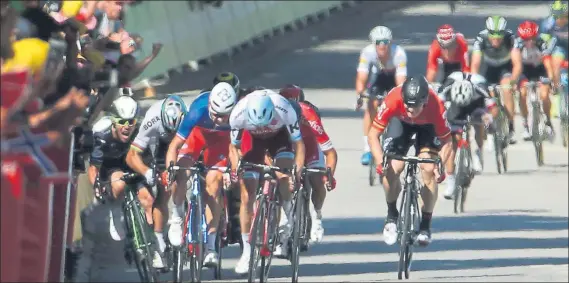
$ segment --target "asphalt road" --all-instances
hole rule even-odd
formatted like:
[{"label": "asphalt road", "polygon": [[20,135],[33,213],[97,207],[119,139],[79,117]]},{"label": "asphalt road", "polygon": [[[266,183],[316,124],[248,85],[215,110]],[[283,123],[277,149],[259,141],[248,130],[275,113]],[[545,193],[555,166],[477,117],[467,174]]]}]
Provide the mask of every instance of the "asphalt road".
[{"label": "asphalt road", "polygon": [[[367,183],[367,169],[359,164],[362,148],[361,113],[353,110],[355,99],[353,84],[359,51],[367,44],[367,34],[373,26],[383,24],[393,29],[394,36],[407,50],[410,73],[424,73],[427,48],[438,26],[448,22],[471,39],[484,27],[484,18],[491,14],[503,15],[509,20],[508,27],[513,29],[526,18],[539,19],[547,14],[547,5],[522,2],[501,5],[488,2],[470,3],[459,7],[455,14],[450,14],[446,4],[428,3],[379,16],[382,10],[381,2],[368,3],[349,12],[352,16],[322,24],[311,36],[312,42],[304,47],[279,53],[244,69],[235,68],[245,85],[261,85],[271,88],[277,88],[286,83],[294,83],[304,87],[308,98],[323,111],[324,124],[338,151],[339,159],[337,174],[338,189],[328,194],[323,212],[326,234],[323,243],[312,247],[301,259],[300,280],[315,282],[389,281],[396,280],[397,260],[397,248],[385,246],[381,234],[386,208],[383,191],[380,186],[370,187]],[[487,150],[484,173],[476,177],[470,190],[466,213],[458,216],[452,213],[452,202],[439,197],[432,224],[433,242],[428,248],[416,249],[411,276],[412,281],[568,281],[568,154],[558,138],[553,144],[545,144],[545,166],[537,168],[531,143],[521,142],[509,148],[509,173],[498,175],[492,152]],[[92,258],[99,263],[92,271],[92,281],[137,281],[136,270],[123,264],[121,244],[107,239],[106,224],[101,220],[97,229],[97,255]],[[225,280],[240,282],[246,280],[232,272],[238,257],[238,248],[230,247],[225,252],[223,276]],[[289,281],[291,271],[289,261],[277,259],[273,261],[271,276],[274,282]],[[206,270],[205,277],[209,281],[213,275]],[[521,120],[518,116],[516,127],[521,129]],[[170,280],[172,274],[166,274],[163,279]]]}]

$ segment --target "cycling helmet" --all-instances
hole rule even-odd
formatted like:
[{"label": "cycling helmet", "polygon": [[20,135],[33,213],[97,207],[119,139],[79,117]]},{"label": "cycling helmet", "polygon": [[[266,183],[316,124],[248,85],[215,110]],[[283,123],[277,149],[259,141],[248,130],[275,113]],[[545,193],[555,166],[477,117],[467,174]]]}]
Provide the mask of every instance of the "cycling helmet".
[{"label": "cycling helmet", "polygon": [[272,120],[274,116],[274,105],[268,91],[264,90],[258,92],[262,94],[254,99],[249,99],[247,106],[247,112],[248,122],[254,126],[261,127],[268,126]]},{"label": "cycling helmet", "polygon": [[486,28],[489,32],[496,33],[504,32],[506,29],[507,22],[505,18],[500,16],[491,16],[487,18],[486,23]]},{"label": "cycling helmet", "polygon": [[464,106],[469,104],[472,98],[473,94],[473,87],[471,82],[464,80],[462,81],[455,81],[452,85],[450,92],[452,102],[453,102],[461,106]]},{"label": "cycling helmet", "polygon": [[446,25],[443,25],[438,28],[436,36],[437,40],[441,47],[445,48],[451,46],[455,43],[456,43],[456,34],[453,27],[448,24],[444,24]]},{"label": "cycling helmet", "polygon": [[403,83],[402,88],[402,94],[404,103],[409,106],[420,106],[426,103],[429,93],[430,88],[428,83],[425,77],[418,75],[420,76],[413,76],[409,78]]},{"label": "cycling helmet", "polygon": [[234,73],[230,72],[223,72],[219,74],[214,78],[213,83],[214,86],[221,82],[225,82],[231,85],[234,89],[236,93],[239,93],[240,87],[240,81],[238,77]]},{"label": "cycling helmet", "polygon": [[384,26],[376,26],[371,30],[369,34],[369,38],[372,43],[373,44],[377,44],[382,41],[391,41],[392,39],[392,33],[390,29]]},{"label": "cycling helmet", "polygon": [[237,100],[237,95],[233,87],[228,83],[224,82],[220,82],[214,86],[209,96],[209,111],[215,114],[219,114],[224,115],[229,114],[233,108],[236,104]]},{"label": "cycling helmet", "polygon": [[121,119],[134,119],[137,117],[139,110],[139,106],[137,102],[133,98],[129,96],[120,96],[112,102],[111,107],[109,112],[113,117]]},{"label": "cycling helmet", "polygon": [[524,21],[518,26],[517,33],[519,37],[523,40],[528,40],[534,38],[538,35],[539,29],[539,28],[538,24],[532,21]]},{"label": "cycling helmet", "polygon": [[173,132],[177,130],[180,124],[187,112],[187,108],[182,98],[177,95],[171,95],[166,98],[162,104],[161,111],[161,121],[164,128],[169,132]]},{"label": "cycling helmet", "polygon": [[561,17],[567,17],[567,3],[563,3],[562,1],[556,0],[558,1],[554,1],[551,5],[551,15],[556,18]]},{"label": "cycling helmet", "polygon": [[304,94],[303,90],[299,87],[295,85],[291,84],[289,84],[279,90],[279,94],[284,97],[295,101],[300,101],[300,102],[304,101]]}]

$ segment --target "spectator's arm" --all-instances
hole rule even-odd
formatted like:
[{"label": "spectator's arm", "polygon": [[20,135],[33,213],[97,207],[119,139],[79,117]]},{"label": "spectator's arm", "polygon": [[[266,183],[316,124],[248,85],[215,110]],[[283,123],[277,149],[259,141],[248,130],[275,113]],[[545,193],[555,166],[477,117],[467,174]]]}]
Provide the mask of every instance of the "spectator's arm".
[{"label": "spectator's arm", "polygon": [[156,58],[160,51],[163,44],[155,43],[153,46],[152,54],[145,58],[141,61],[137,63],[132,77],[133,79],[139,76],[152,61]]}]

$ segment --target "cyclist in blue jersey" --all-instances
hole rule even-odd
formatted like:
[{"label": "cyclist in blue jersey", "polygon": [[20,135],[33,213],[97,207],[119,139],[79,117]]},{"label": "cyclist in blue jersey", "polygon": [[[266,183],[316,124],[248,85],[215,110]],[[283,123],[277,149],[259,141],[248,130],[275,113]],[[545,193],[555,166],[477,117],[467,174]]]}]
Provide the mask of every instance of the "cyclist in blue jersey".
[{"label": "cyclist in blue jersey", "polygon": [[[192,103],[187,114],[179,127],[176,135],[170,144],[166,156],[166,167],[172,162],[183,167],[190,167],[199,157],[201,151],[205,148],[203,159],[206,166],[226,166],[230,139],[229,116],[237,101],[237,95],[232,85],[225,82],[220,82],[210,91],[202,92]],[[203,197],[206,205],[206,221],[208,225],[207,249],[203,264],[209,267],[215,267],[218,263],[218,257],[215,248],[216,232],[220,216],[221,207],[218,200],[218,195],[223,179],[222,173],[213,169],[206,174],[206,192]],[[182,226],[184,215],[184,203],[187,189],[186,184],[189,176],[186,172],[176,175],[176,181],[171,187],[174,206],[169,222],[168,239],[173,246],[181,246],[183,242],[183,230]]]},{"label": "cyclist in blue jersey", "polygon": [[569,27],[569,18],[567,14],[568,10],[568,6],[567,2],[563,2],[558,0],[551,4],[550,16],[543,20],[540,28],[540,32],[549,34],[557,38],[557,43],[552,55],[553,77],[554,86],[557,87],[560,85],[560,76],[563,62],[567,60],[567,56],[568,52],[567,47],[569,43],[568,37]]}]

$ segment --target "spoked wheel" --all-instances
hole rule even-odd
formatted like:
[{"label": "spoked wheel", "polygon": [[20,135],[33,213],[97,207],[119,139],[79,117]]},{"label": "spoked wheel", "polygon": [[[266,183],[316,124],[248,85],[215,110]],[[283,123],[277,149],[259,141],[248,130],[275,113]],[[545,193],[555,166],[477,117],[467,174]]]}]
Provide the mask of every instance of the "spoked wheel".
[{"label": "spoked wheel", "polygon": [[278,215],[280,207],[279,207],[274,203],[269,203],[269,207],[268,212],[266,219],[266,227],[265,234],[268,240],[266,244],[268,251],[262,253],[261,262],[261,271],[260,282],[263,283],[267,282],[269,275],[272,260],[274,251],[276,246],[280,242],[278,230]]},{"label": "spoked wheel", "polygon": [[226,232],[219,233],[219,232],[224,230],[226,218],[225,215],[225,209],[223,209],[221,214],[222,216],[219,223],[217,231],[218,231],[218,234],[215,241],[215,250],[217,254],[217,258],[218,262],[214,269],[214,279],[219,280],[222,278],[222,261],[223,255],[222,257],[224,243],[223,245]]},{"label": "spoked wheel", "polygon": [[191,239],[196,242],[188,244],[190,265],[191,282],[196,283],[201,282],[201,274],[203,266],[204,248],[204,234],[201,225],[202,221],[202,213],[203,209],[202,207],[201,198],[197,198],[196,200],[197,206],[191,208],[191,223],[192,235],[195,235],[196,239]]},{"label": "spoked wheel", "polygon": [[291,250],[291,256],[292,278],[292,282],[294,283],[298,282],[299,262],[301,247],[302,243],[301,234],[302,224],[304,217],[304,202],[303,191],[299,191],[297,197],[294,207],[295,218],[294,222],[292,238],[292,242],[290,246]]},{"label": "spoked wheel", "polygon": [[257,269],[261,255],[260,255],[263,244],[263,237],[265,233],[265,226],[263,222],[266,213],[265,208],[265,196],[262,196],[257,202],[257,207],[255,215],[251,229],[250,238],[250,243],[251,249],[249,261],[249,267],[248,282],[250,283],[255,282],[257,271]]},{"label": "spoked wheel", "polygon": [[536,155],[536,160],[539,167],[543,166],[543,157],[542,134],[541,123],[540,119],[542,114],[540,112],[540,105],[537,103],[532,103],[532,129],[531,131],[532,135],[532,139]]},{"label": "spoked wheel", "polygon": [[410,266],[412,257],[413,247],[413,240],[411,236],[412,231],[411,227],[412,225],[412,221],[411,208],[410,197],[404,190],[403,195],[402,207],[403,209],[403,217],[400,216],[399,222],[400,232],[401,230],[400,239],[399,264],[398,265],[398,279],[402,280],[403,274],[405,275],[405,279],[409,279]]},{"label": "spoked wheel", "polygon": [[186,257],[186,250],[182,247],[178,247],[173,250],[173,271],[174,277],[173,279],[175,283],[181,283],[183,280],[183,269]]},{"label": "spoked wheel", "polygon": [[464,148],[459,148],[457,152],[455,165],[456,163],[456,186],[453,197],[454,199],[454,206],[453,206],[455,214],[462,212],[459,208],[463,202],[464,196],[463,197],[464,191],[465,181],[467,177],[465,173],[466,171],[466,167],[464,163],[464,159],[467,158],[465,152]]}]

